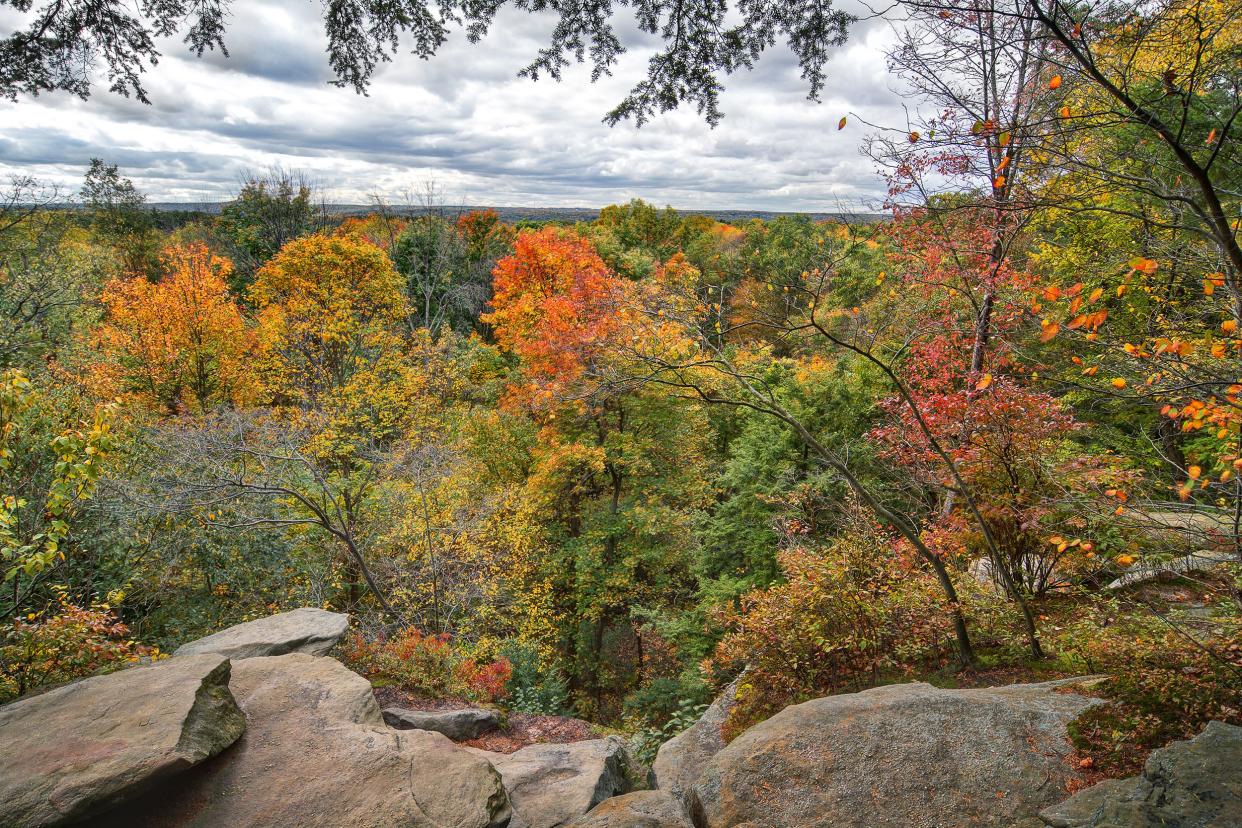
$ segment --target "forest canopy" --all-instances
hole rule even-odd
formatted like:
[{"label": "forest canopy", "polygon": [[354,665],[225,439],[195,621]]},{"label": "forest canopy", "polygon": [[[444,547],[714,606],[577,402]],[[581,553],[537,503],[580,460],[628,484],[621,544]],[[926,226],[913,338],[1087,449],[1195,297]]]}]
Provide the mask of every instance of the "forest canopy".
[{"label": "forest canopy", "polygon": [[[505,223],[494,210],[400,209],[379,199],[366,213],[334,214],[307,178],[279,170],[252,173],[218,214],[155,212],[122,168],[96,158],[72,201],[33,177],[12,178],[0,200],[0,699],[140,661],[229,624],[304,605],[350,612],[354,625],[341,657],[369,678],[418,691],[623,727],[648,749],[687,724],[714,692],[746,671],[729,735],[795,701],[915,677],[960,684],[1098,673],[1114,676],[1073,738],[1085,765],[1115,775],[1134,771],[1153,748],[1195,733],[1209,718],[1242,724],[1242,251],[1239,245],[1242,9],[1207,0],[1078,6],[1033,2],[899,3],[900,37],[887,60],[920,114],[897,129],[872,129],[864,147],[886,181],[884,221],[818,220],[795,215],[728,223],[637,201],[605,207],[593,221]],[[641,120],[687,102],[717,121],[721,76],[748,67],[779,39],[788,39],[813,96],[850,18],[823,3],[675,4],[634,4],[641,28],[663,40],[646,77],[609,117]],[[148,2],[138,17],[107,1],[41,5],[31,25],[0,42],[4,95],[91,91],[81,68],[102,52],[114,91],[142,98],[141,73],[156,57],[153,36],[185,31],[191,49],[224,48],[225,4]],[[499,5],[328,3],[326,17],[337,80],[361,90],[407,38],[428,57],[454,24],[481,38]],[[555,77],[571,58],[607,72],[620,52],[608,4],[563,3],[550,45],[525,72]]]}]

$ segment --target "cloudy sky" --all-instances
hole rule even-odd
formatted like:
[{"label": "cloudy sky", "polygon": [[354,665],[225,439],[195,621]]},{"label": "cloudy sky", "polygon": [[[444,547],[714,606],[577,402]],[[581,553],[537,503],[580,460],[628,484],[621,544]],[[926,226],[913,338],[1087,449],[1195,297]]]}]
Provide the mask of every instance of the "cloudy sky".
[{"label": "cloudy sky", "polygon": [[[487,40],[471,47],[458,32],[430,63],[405,54],[381,69],[368,98],[330,85],[319,3],[312,0],[251,0],[236,4],[227,39],[231,58],[211,53],[197,60],[175,40],[164,43],[164,58],[146,80],[151,106],[106,93],[106,83],[86,102],[61,94],[0,103],[0,174],[22,172],[76,190],[91,156],[117,164],[155,201],[199,202],[228,199],[246,170],[278,165],[307,171],[334,203],[363,203],[372,192],[395,200],[434,181],[448,203],[596,207],[637,197],[679,207],[818,211],[874,207],[883,189],[872,162],[858,153],[867,129],[861,121],[898,126],[906,121],[894,80],[886,75],[883,52],[893,35],[883,23],[859,24],[832,61],[822,104],[809,103],[792,56],[782,47],[768,53],[754,72],[728,78],[723,99],[724,123],[712,130],[692,110],[663,116],[637,130],[631,123],[609,128],[600,119],[641,75],[649,52],[635,36],[622,37],[631,48],[611,77],[592,85],[586,66],[567,72],[563,83],[515,77],[544,42],[551,18],[503,11]],[[0,8],[0,35],[12,31],[13,11]],[[845,131],[836,131],[838,118],[853,114]]]}]

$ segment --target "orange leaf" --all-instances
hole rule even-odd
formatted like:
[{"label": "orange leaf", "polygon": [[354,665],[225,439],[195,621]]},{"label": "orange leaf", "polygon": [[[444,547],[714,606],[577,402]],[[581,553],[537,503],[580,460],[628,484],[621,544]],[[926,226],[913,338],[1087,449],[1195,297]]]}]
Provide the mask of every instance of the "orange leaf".
[{"label": "orange leaf", "polygon": [[975,389],[981,391],[986,390],[991,384],[993,379],[991,373],[985,373],[981,379],[976,384]]},{"label": "orange leaf", "polygon": [[1236,332],[1238,328],[1238,324],[1236,320],[1230,319],[1222,322],[1220,326],[1222,331],[1226,333],[1232,333]]},{"label": "orange leaf", "polygon": [[1048,342],[1056,336],[1059,330],[1059,325],[1056,323],[1043,324],[1040,337],[1040,341],[1045,343]]},{"label": "orange leaf", "polygon": [[1122,378],[1115,378],[1111,381],[1111,385],[1118,390],[1126,388],[1126,380]]},{"label": "orange leaf", "polygon": [[1214,127],[1209,133],[1205,143],[1208,145],[1214,144],[1217,136],[1217,131]]},{"label": "orange leaf", "polygon": [[1192,480],[1196,480],[1200,478],[1202,471],[1201,467],[1197,465],[1190,465],[1187,470],[1188,475]]},{"label": "orange leaf", "polygon": [[1064,106],[1059,110],[1059,114],[1061,118],[1069,118],[1071,114],[1070,108],[1068,106]]},{"label": "orange leaf", "polygon": [[1054,90],[1060,87],[1062,83],[1062,77],[1059,75],[1055,75],[1050,79],[1049,84],[1050,89]]}]

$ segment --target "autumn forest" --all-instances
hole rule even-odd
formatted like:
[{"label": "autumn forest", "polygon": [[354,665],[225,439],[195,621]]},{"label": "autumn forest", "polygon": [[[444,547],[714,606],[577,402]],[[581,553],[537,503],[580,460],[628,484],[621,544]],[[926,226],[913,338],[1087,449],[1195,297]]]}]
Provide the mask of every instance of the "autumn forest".
[{"label": "autumn forest", "polygon": [[[725,739],[799,701],[915,679],[967,688],[1093,674],[1112,676],[1071,730],[1075,763],[1098,778],[1134,774],[1153,749],[1197,734],[1210,719],[1242,725],[1242,48],[1242,6],[1227,0],[1163,0],[1136,5],[908,3],[888,64],[921,114],[896,127],[824,110],[824,137],[852,136],[884,182],[884,216],[818,220],[796,215],[726,222],[637,200],[604,208],[593,221],[503,221],[497,211],[375,198],[365,210],[334,210],[310,178],[280,167],[252,171],[217,212],[155,210],[123,166],[95,158],[75,189],[14,175],[0,194],[0,702],[85,676],[165,659],[179,644],[234,624],[309,605],[351,614],[337,658],[377,686],[534,715],[570,717],[623,736],[642,760],[694,721],[720,689],[743,674]],[[652,66],[652,80],[609,117],[642,121],[683,100],[715,118],[716,91]],[[85,94],[53,76],[21,82]],[[7,79],[5,93],[39,92]]]}]

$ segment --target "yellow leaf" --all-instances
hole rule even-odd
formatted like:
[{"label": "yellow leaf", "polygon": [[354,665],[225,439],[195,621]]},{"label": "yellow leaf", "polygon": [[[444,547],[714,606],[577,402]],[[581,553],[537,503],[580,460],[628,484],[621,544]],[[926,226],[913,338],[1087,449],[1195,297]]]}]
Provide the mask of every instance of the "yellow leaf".
[{"label": "yellow leaf", "polygon": [[989,373],[985,373],[975,386],[976,390],[985,390],[992,384],[992,375]]},{"label": "yellow leaf", "polygon": [[1102,296],[1103,292],[1103,288],[1096,288],[1090,295],[1088,302],[1094,302]]},{"label": "yellow leaf", "polygon": [[1111,385],[1118,390],[1122,389],[1126,387],[1126,380],[1122,378],[1115,378],[1111,381]]}]

